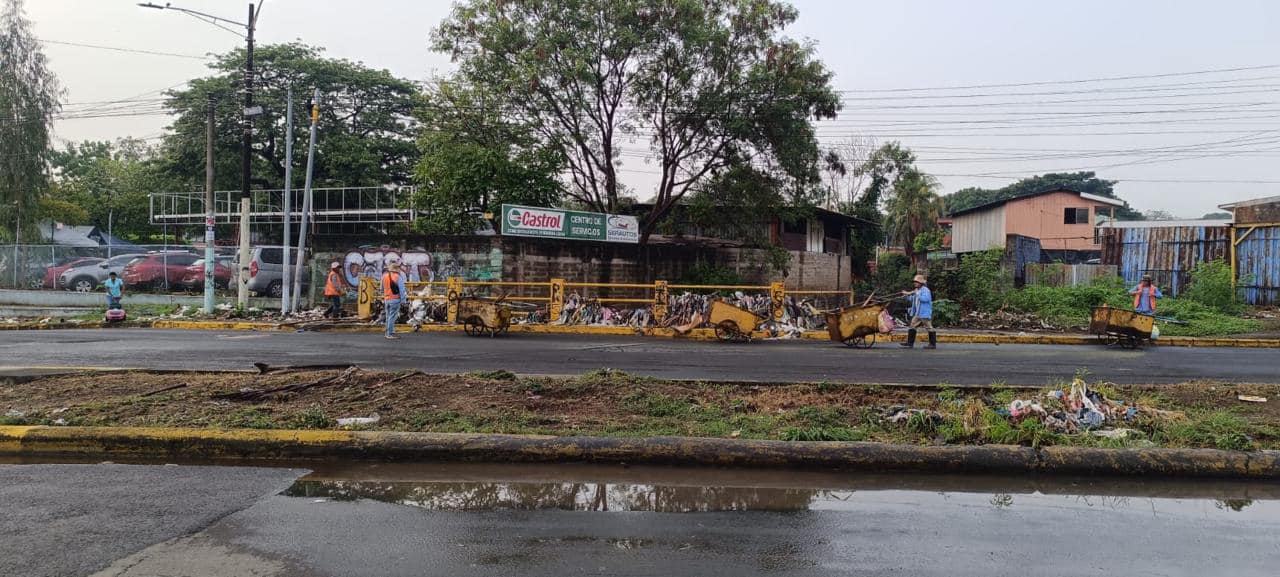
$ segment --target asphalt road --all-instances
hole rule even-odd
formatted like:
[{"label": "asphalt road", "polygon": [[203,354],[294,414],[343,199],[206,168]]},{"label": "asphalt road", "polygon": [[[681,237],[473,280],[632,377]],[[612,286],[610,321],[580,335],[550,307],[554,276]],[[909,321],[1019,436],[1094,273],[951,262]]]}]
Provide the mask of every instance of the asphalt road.
[{"label": "asphalt road", "polygon": [[[948,576],[1189,575],[1272,576],[1280,553],[1280,501],[1248,499],[1249,487],[1235,488],[1239,499],[1123,495],[1096,496],[1083,489],[1065,494],[1017,491],[1025,481],[1011,479],[1009,493],[988,482],[977,489],[879,486],[820,490],[797,487],[755,487],[749,479],[736,479],[733,487],[698,485],[696,473],[670,487],[631,481],[508,483],[474,479],[426,482],[331,479],[280,494],[273,490],[298,472],[224,468],[84,465],[80,466],[0,466],[0,536],[0,575],[117,577],[472,576],[696,576],[700,577],[870,575]],[[361,486],[383,500],[365,498]]]},{"label": "asphalt road", "polygon": [[373,334],[216,332],[141,330],[76,330],[0,332],[0,374],[20,372],[20,367],[117,367],[167,369],[221,369],[250,368],[253,362],[288,365],[353,362],[367,368],[403,369],[416,368],[430,372],[453,373],[504,368],[522,374],[577,374],[603,367],[663,378],[775,382],[799,381],[979,385],[996,382],[1035,386],[1061,382],[1085,368],[1093,378],[1120,383],[1167,383],[1206,379],[1234,382],[1280,383],[1280,354],[1268,349],[1158,347],[1134,351],[1091,346],[940,345],[938,350],[905,350],[888,343],[866,351],[819,341],[780,341],[732,344],[633,337],[594,337],[526,334],[493,339],[468,337],[460,333],[407,334],[397,342]]}]

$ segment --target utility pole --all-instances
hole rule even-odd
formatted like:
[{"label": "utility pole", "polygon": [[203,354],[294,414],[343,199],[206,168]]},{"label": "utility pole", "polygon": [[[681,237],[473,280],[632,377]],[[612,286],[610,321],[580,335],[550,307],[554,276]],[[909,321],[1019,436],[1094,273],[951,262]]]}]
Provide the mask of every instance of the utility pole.
[{"label": "utility pole", "polygon": [[286,316],[292,312],[291,297],[292,279],[291,260],[291,237],[292,189],[294,107],[292,85],[287,90],[287,100],[285,149],[286,153],[283,210],[284,229],[283,234],[283,248],[282,271],[283,271],[281,313]]},{"label": "utility pole", "polygon": [[248,291],[247,286],[249,279],[250,242],[251,166],[252,124],[253,116],[261,113],[261,109],[254,109],[253,104],[254,44],[254,34],[256,26],[255,6],[251,2],[248,7],[246,64],[244,75],[244,107],[242,115],[243,124],[241,209],[240,220],[240,245],[239,249],[241,274],[238,290],[237,302],[242,310],[248,307]]},{"label": "utility pole", "polygon": [[215,99],[210,95],[207,103],[205,205],[205,276],[203,309],[205,314],[213,315],[215,304],[216,262],[215,244],[216,226],[214,152]]},{"label": "utility pole", "polygon": [[262,114],[262,108],[253,106],[253,71],[254,35],[263,0],[259,0],[257,7],[250,1],[248,12],[248,21],[243,23],[184,8],[173,6],[168,1],[163,5],[147,2],[138,3],[140,7],[163,10],[172,10],[185,13],[206,22],[227,30],[223,23],[244,27],[246,31],[247,50],[244,74],[244,107],[242,111],[243,132],[242,151],[242,181],[240,209],[239,260],[239,276],[237,302],[242,308],[247,307],[248,299],[247,285],[249,280],[250,233],[249,229],[252,128],[252,117]]},{"label": "utility pole", "polygon": [[295,311],[301,295],[301,278],[305,261],[305,255],[308,219],[313,206],[312,188],[315,152],[319,114],[320,91],[316,88],[313,93],[310,109],[310,135],[304,189],[304,196],[299,235],[299,241],[294,282],[294,305]]}]

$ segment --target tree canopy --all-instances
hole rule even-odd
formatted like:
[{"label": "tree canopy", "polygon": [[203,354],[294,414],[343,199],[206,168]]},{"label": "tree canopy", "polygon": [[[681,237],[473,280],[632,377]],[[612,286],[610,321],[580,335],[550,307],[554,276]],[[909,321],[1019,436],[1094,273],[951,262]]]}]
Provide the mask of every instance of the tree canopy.
[{"label": "tree canopy", "polygon": [[834,117],[840,101],[830,86],[831,74],[814,56],[813,46],[781,37],[781,32],[797,18],[797,11],[786,3],[763,0],[680,0],[658,3],[640,0],[469,0],[459,4],[433,35],[434,49],[450,53],[458,65],[458,80],[510,98],[504,116],[528,125],[542,141],[560,151],[568,173],[567,196],[580,204],[604,212],[614,212],[630,194],[618,175],[624,158],[653,158],[660,180],[651,193],[651,209],[642,216],[642,243],[666,215],[700,184],[741,160],[807,186],[817,181],[818,149],[811,120]]},{"label": "tree canopy", "polygon": [[495,112],[504,108],[505,96],[485,92],[481,89],[442,80],[429,87],[419,114],[422,135],[419,140],[420,156],[415,175],[419,187],[412,201],[420,215],[417,228],[425,232],[443,234],[468,234],[478,229],[483,214],[497,211],[503,203],[551,207],[560,202],[564,188],[558,177],[563,165],[560,153],[535,137],[529,127],[495,117]]},{"label": "tree canopy", "polygon": [[[1051,173],[1029,177],[999,189],[965,188],[944,197],[949,214],[990,203],[1059,188],[1065,188],[1079,192],[1120,200],[1113,188],[1118,181],[1100,179],[1091,171],[1068,173]],[[1116,209],[1117,220],[1143,220],[1143,215],[1127,205]]]},{"label": "tree canopy", "polygon": [[[322,49],[295,42],[257,47],[255,51],[255,105],[261,105],[265,112],[254,119],[252,183],[259,188],[282,189],[287,161],[285,154],[287,89],[293,86],[295,103],[295,130],[292,136],[299,166],[306,153],[309,124],[305,104],[317,88],[322,95],[314,181],[320,186],[376,186],[409,182],[417,156],[413,115],[419,89],[414,83],[352,61],[324,57]],[[240,189],[241,172],[241,122],[244,49],[238,49],[218,56],[210,65],[213,75],[191,81],[187,88],[169,92],[168,106],[177,117],[165,144],[166,171],[180,179],[185,189],[200,190],[204,185],[207,101],[215,98],[215,186],[220,189]],[[301,179],[301,169],[294,172]]]},{"label": "tree canopy", "polygon": [[[134,139],[124,139],[114,142],[87,142],[69,144],[66,149],[53,152],[51,162],[56,176],[48,196],[42,203],[46,218],[71,224],[91,224],[106,230],[110,227],[117,236],[145,241],[160,231],[150,223],[149,194],[174,190],[178,183],[166,173],[159,159],[159,150],[143,141]],[[70,211],[66,205],[78,207],[81,211]]]},{"label": "tree canopy", "polygon": [[0,123],[0,214],[5,217],[0,228],[12,231],[19,219],[31,222],[35,219],[38,202],[47,185],[52,125],[55,115],[62,109],[59,100],[62,93],[58,80],[49,68],[39,42],[32,33],[31,23],[25,16],[22,0],[5,0],[0,16],[0,108],[5,118]]}]

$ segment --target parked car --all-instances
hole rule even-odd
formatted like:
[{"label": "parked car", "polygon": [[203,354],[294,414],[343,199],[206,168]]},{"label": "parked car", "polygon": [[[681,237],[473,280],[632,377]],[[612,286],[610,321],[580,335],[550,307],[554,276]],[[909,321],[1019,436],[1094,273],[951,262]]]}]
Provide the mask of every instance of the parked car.
[{"label": "parked car", "polygon": [[51,289],[55,289],[60,288],[60,278],[63,273],[71,269],[85,266],[99,264],[107,259],[97,257],[68,257],[46,268],[40,288]]},{"label": "parked car", "polygon": [[91,292],[97,289],[108,276],[110,272],[115,272],[122,277],[124,267],[133,260],[147,255],[134,253],[115,256],[103,262],[72,268],[65,271],[59,276],[59,287],[78,292]]},{"label": "parked car", "polygon": [[[283,287],[283,247],[277,246],[262,246],[252,248],[249,269],[248,290],[256,296],[266,296],[274,298],[282,297]],[[305,273],[302,279],[303,290],[308,290],[310,278]],[[290,252],[291,256],[296,258],[296,249]],[[296,261],[289,263],[294,266]]]},{"label": "parked car", "polygon": [[[186,268],[180,283],[181,287],[193,290],[204,290],[206,259],[199,259]],[[222,259],[215,259],[214,276],[214,288],[219,289],[225,289],[230,286],[233,276],[233,269]]]},{"label": "parked car", "polygon": [[126,286],[137,288],[146,287],[156,289],[174,287],[180,287],[189,266],[200,259],[196,255],[184,252],[156,252],[143,255],[129,262],[123,269],[123,278]]}]

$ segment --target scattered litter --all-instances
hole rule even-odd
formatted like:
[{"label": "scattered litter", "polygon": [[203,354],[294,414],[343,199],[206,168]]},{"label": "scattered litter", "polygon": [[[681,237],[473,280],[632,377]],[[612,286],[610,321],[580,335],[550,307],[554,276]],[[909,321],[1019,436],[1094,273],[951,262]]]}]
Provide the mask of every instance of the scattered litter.
[{"label": "scattered litter", "polygon": [[1265,397],[1249,395],[1239,395],[1237,399],[1244,402],[1257,403],[1266,403],[1268,399]]},{"label": "scattered litter", "polygon": [[25,416],[24,412],[15,409],[11,409],[6,411],[5,416],[12,418],[21,418]]},{"label": "scattered litter", "polygon": [[53,425],[61,426],[65,426],[67,423],[66,419],[60,418],[52,422]]},{"label": "scattered litter", "polygon": [[361,417],[341,418],[336,420],[337,426],[358,426],[375,424],[380,421],[380,417],[378,414],[374,414],[369,417]]},{"label": "scattered litter", "polygon": [[69,407],[61,407],[63,408],[56,409],[50,412],[50,414],[55,415],[60,414],[69,410]]},{"label": "scattered litter", "polygon": [[1117,429],[1091,431],[1091,435],[1109,439],[1124,439],[1130,436],[1130,434],[1136,434],[1139,432],[1132,429],[1122,428]]}]

